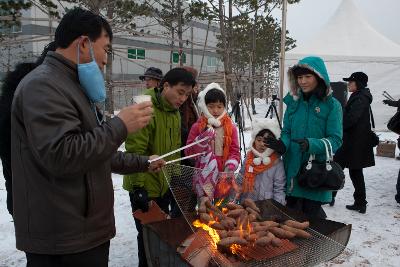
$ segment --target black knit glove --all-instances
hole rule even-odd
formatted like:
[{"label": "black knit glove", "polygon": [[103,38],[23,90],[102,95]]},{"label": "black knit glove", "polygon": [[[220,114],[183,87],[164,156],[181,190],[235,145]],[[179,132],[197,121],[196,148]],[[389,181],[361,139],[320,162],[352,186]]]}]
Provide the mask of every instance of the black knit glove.
[{"label": "black knit glove", "polygon": [[307,139],[295,139],[291,141],[298,143],[300,147],[300,149],[303,153],[304,152],[308,151],[309,147],[309,143]]},{"label": "black knit glove", "polygon": [[388,100],[383,100],[383,103],[390,106],[395,107],[399,107],[400,105],[400,101]]},{"label": "black knit glove", "polygon": [[264,142],[267,147],[274,150],[276,152],[281,155],[282,155],[286,152],[286,148],[283,142],[279,139],[279,140],[271,136],[264,138]]},{"label": "black knit glove", "polygon": [[137,208],[142,210],[143,212],[147,212],[149,209],[149,203],[148,195],[147,191],[143,188],[138,188],[133,191],[133,199],[134,203]]}]

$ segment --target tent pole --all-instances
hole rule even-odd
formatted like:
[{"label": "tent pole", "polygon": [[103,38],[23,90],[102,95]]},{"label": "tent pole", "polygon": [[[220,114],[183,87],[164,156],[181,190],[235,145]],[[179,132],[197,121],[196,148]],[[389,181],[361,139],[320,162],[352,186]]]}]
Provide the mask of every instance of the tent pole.
[{"label": "tent pole", "polygon": [[287,0],[283,0],[282,13],[282,25],[281,30],[282,28],[281,35],[280,61],[279,64],[280,68],[279,72],[280,76],[280,82],[279,87],[280,85],[279,92],[279,114],[280,118],[283,118],[283,89],[284,85],[285,59],[285,55],[286,35],[286,25],[287,5]]}]

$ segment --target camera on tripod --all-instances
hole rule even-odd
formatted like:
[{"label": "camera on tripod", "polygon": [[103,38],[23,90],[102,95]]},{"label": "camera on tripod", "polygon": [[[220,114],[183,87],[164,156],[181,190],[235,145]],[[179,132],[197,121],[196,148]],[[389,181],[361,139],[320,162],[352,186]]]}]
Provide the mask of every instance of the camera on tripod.
[{"label": "camera on tripod", "polygon": [[278,99],[277,94],[272,94],[272,101],[279,100],[279,97]]}]

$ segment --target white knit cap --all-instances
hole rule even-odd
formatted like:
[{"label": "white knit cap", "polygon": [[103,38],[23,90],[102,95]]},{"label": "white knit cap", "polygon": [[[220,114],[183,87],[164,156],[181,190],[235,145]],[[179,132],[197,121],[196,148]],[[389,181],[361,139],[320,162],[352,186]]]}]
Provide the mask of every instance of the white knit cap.
[{"label": "white knit cap", "polygon": [[216,127],[220,127],[221,125],[220,119],[226,114],[226,111],[218,118],[217,119],[212,116],[208,110],[205,101],[205,97],[208,92],[213,89],[215,89],[220,90],[224,95],[226,100],[226,95],[224,91],[221,86],[217,83],[211,83],[206,86],[204,90],[201,91],[198,95],[198,100],[197,104],[199,109],[202,114],[208,118],[208,124],[209,124]]},{"label": "white knit cap", "polygon": [[263,118],[265,119],[255,119],[252,124],[252,129],[250,145],[250,149],[253,153],[255,156],[253,162],[255,165],[259,165],[262,163],[266,165],[268,165],[271,161],[269,156],[275,151],[269,148],[268,148],[262,153],[259,152],[254,149],[253,144],[258,133],[263,130],[268,130],[272,132],[278,140],[280,138],[281,134],[281,130],[278,121],[275,119]]}]

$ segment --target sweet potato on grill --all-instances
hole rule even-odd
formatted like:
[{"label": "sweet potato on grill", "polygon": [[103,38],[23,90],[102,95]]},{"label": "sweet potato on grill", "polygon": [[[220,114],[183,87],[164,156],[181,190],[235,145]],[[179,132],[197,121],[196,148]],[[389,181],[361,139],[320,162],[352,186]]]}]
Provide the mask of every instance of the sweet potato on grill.
[{"label": "sweet potato on grill", "polygon": [[311,234],[303,230],[291,227],[286,225],[282,225],[281,227],[285,230],[293,233],[294,235],[295,233],[295,236],[303,238],[310,238],[311,236]]},{"label": "sweet potato on grill", "polygon": [[267,234],[267,235],[260,238],[255,241],[255,245],[261,246],[263,247],[271,243],[272,241],[275,237],[273,235],[269,234]]},{"label": "sweet potato on grill", "polygon": [[212,224],[211,223],[210,227],[217,230],[225,230],[225,229],[221,223],[217,222],[216,222]]},{"label": "sweet potato on grill", "polygon": [[216,230],[216,231],[218,234],[221,240],[222,239],[228,237],[228,232],[225,230]]},{"label": "sweet potato on grill", "polygon": [[236,224],[236,221],[231,218],[228,217],[224,219],[219,223],[225,228],[223,229],[229,230],[234,228]]},{"label": "sweet potato on grill", "polygon": [[270,229],[268,230],[276,236],[280,238],[289,239],[294,238],[296,236],[293,232],[289,231],[286,230],[281,228],[275,227],[268,228]]},{"label": "sweet potato on grill", "polygon": [[230,202],[226,204],[226,206],[229,210],[242,209],[243,209],[243,206],[239,205],[235,203]]},{"label": "sweet potato on grill", "polygon": [[271,240],[271,244],[276,247],[278,247],[282,246],[283,242],[282,244],[282,240],[276,237],[275,237]]},{"label": "sweet potato on grill", "polygon": [[290,227],[293,227],[294,228],[303,230],[309,227],[309,222],[307,221],[301,223],[297,221],[291,220],[287,220],[283,223],[286,225]]},{"label": "sweet potato on grill", "polygon": [[278,227],[279,225],[279,223],[272,221],[264,221],[260,222],[260,225],[271,227]]},{"label": "sweet potato on grill", "polygon": [[219,241],[218,244],[219,245],[223,246],[228,247],[233,244],[243,245],[247,245],[248,242],[244,239],[240,237],[226,237],[228,238],[224,238]]},{"label": "sweet potato on grill", "polygon": [[213,221],[213,219],[209,214],[205,213],[200,213],[200,221],[205,224],[207,224],[211,221]]},{"label": "sweet potato on grill", "polygon": [[252,209],[258,213],[260,213],[260,209],[258,208],[253,200],[249,198],[247,198],[243,201],[242,205],[243,203],[243,206],[248,207]]},{"label": "sweet potato on grill", "polygon": [[235,218],[239,217],[244,213],[244,209],[236,209],[228,211],[228,213],[226,214],[228,217]]},{"label": "sweet potato on grill", "polygon": [[253,234],[254,233],[261,231],[266,231],[270,228],[268,226],[260,225],[255,227],[252,229]]}]

